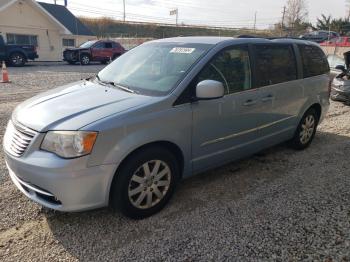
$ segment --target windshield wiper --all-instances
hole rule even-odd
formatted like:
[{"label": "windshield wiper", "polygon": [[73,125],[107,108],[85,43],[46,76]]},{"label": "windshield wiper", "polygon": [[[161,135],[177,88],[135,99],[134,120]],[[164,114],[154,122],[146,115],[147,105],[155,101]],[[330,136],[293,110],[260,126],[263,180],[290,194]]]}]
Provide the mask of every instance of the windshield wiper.
[{"label": "windshield wiper", "polygon": [[110,85],[114,87],[116,87],[124,91],[131,93],[136,93],[135,91],[127,87],[123,86],[119,84],[113,83],[115,82],[110,82],[101,80],[99,76],[98,75],[97,73],[96,78],[101,84],[108,85]]},{"label": "windshield wiper", "polygon": [[116,87],[117,87],[122,90],[130,93],[136,93],[135,91],[127,87],[117,84],[113,82],[109,83],[111,84]]}]

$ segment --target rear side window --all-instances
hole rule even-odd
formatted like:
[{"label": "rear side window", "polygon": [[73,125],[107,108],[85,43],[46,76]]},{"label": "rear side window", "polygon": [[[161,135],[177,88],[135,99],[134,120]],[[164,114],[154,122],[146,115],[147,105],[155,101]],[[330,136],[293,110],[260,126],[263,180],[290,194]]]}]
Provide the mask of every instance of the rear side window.
[{"label": "rear side window", "polygon": [[257,78],[257,83],[258,87],[260,87],[291,81],[297,79],[297,68],[295,56],[291,45],[256,45],[255,48],[256,72]]},{"label": "rear side window", "polygon": [[303,74],[304,78],[311,77],[328,73],[329,71],[329,67],[326,56],[323,51],[319,48],[315,46],[303,45],[298,45],[300,52],[302,61],[303,69]]},{"label": "rear side window", "polygon": [[103,47],[108,48],[112,48],[112,43],[108,42],[104,44],[106,45]]}]

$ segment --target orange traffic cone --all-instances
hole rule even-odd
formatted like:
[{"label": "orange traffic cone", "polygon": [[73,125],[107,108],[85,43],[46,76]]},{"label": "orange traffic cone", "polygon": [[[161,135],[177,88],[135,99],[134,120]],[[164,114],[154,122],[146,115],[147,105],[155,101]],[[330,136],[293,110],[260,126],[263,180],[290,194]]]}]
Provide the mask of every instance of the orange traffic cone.
[{"label": "orange traffic cone", "polygon": [[8,72],[5,62],[3,60],[2,65],[2,81],[0,83],[10,83]]}]

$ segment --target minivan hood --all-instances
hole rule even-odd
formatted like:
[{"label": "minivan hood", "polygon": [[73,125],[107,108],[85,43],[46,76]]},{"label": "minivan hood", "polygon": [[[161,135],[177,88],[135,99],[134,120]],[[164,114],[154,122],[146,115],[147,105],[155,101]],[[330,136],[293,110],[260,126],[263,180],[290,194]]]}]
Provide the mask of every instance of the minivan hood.
[{"label": "minivan hood", "polygon": [[24,102],[17,107],[13,113],[12,120],[39,132],[44,132],[48,130],[76,130],[93,122],[110,115],[119,113],[151,102],[157,98],[130,93],[111,87],[100,85],[100,84],[84,80],[82,81],[51,90],[34,97]]}]

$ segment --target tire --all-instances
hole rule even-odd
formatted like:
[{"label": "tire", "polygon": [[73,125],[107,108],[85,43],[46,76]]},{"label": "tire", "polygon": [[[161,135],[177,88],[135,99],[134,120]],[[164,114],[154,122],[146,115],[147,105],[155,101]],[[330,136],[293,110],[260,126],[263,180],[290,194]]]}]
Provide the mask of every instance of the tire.
[{"label": "tire", "polygon": [[9,59],[10,66],[11,65],[15,67],[19,67],[24,66],[26,62],[26,58],[24,54],[17,52],[13,52],[15,53],[10,54]]},{"label": "tire", "polygon": [[80,61],[81,65],[86,65],[90,64],[90,56],[86,54],[82,54],[80,57]]},{"label": "tire", "polygon": [[[111,199],[110,203],[113,209],[116,209],[126,216],[135,219],[142,219],[150,216],[158,212],[167,204],[174,192],[179,179],[179,166],[175,156],[163,147],[156,146],[139,150],[128,157],[116,174],[111,187]],[[155,171],[158,166],[158,172],[153,175],[151,171]],[[147,172],[150,175],[146,177]]]},{"label": "tire", "polygon": [[112,62],[113,61],[121,55],[122,54],[114,54],[112,58]]},{"label": "tire", "polygon": [[76,63],[75,61],[68,61],[68,64],[73,65],[77,64]]},{"label": "tire", "polygon": [[102,60],[101,63],[102,64],[104,65],[108,63],[108,61],[106,60]]},{"label": "tire", "polygon": [[291,141],[291,145],[294,149],[301,150],[302,150],[306,148],[310,145],[313,140],[316,133],[318,122],[319,120],[319,116],[314,108],[310,108],[304,115],[301,120],[298,126],[294,136],[292,140]]}]

